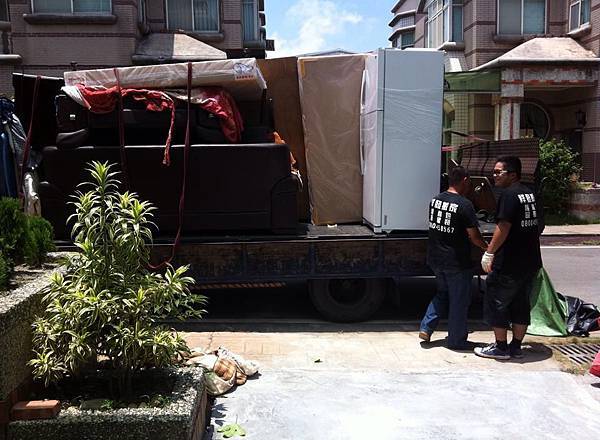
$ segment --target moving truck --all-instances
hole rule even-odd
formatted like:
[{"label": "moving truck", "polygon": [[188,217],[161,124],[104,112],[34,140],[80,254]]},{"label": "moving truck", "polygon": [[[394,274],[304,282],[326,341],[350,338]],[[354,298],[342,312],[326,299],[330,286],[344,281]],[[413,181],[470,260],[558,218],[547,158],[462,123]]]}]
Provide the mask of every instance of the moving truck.
[{"label": "moving truck", "polygon": [[[59,110],[63,80],[14,74],[16,112],[26,129],[32,120],[32,150],[42,159],[38,168],[42,214],[54,224],[59,248],[69,249],[69,234],[64,225],[69,213],[68,197],[85,177],[85,164],[94,159],[120,163],[123,179],[140,197],[158,206],[157,221],[159,228],[153,246],[154,262],[164,261],[172,254],[177,233],[182,232],[172,263],[190,265],[191,273],[200,287],[266,287],[304,280],[308,282],[311,300],[322,315],[332,321],[348,322],[366,320],[380,308],[386,294],[400,278],[431,275],[426,263],[427,228],[387,230],[384,224],[366,226],[372,219],[347,224],[310,221],[307,189],[298,192],[298,178],[289,170],[291,150],[306,181],[305,131],[302,126],[301,91],[298,80],[320,61],[308,59],[300,70],[297,58],[258,60],[269,88],[259,99],[238,103],[246,124],[244,135],[238,143],[204,143],[191,145],[186,157],[186,146],[177,143],[177,126],[190,124],[199,136],[212,136],[210,115],[195,110],[194,116],[178,107],[173,109],[176,141],[170,147],[170,166],[164,166],[164,136],[155,142],[148,142],[155,126],[135,131],[137,121],[147,124],[147,118],[134,105],[111,122],[110,117]],[[377,80],[376,60],[371,59],[364,71],[372,73],[370,78],[360,71],[358,102],[366,105],[365,90],[371,87],[375,96],[385,77],[382,73]],[[371,113],[379,118],[377,100],[397,111],[403,108],[392,101],[403,97],[395,90],[357,111],[357,123],[366,123]],[[438,151],[432,168],[422,170],[440,176],[441,125],[433,135],[417,136],[422,149],[426,138],[440,141],[432,147]],[[101,137],[110,131],[111,124],[125,127],[126,135],[106,140]],[[273,127],[286,142],[263,139],[265,126]],[[419,207],[403,206],[406,211],[419,210],[426,226],[428,194]],[[84,132],[73,131],[59,139],[61,124],[78,129],[81,117]],[[186,185],[184,216],[180,219],[178,211],[182,185]],[[407,105],[418,103],[419,87],[412,84]],[[383,169],[391,170],[411,165],[388,163]],[[429,112],[441,124],[441,104],[438,114]],[[379,51],[379,67],[385,72],[381,57],[387,55]],[[184,166],[188,175],[187,182],[181,182]],[[396,197],[402,198],[402,191],[410,191],[410,186],[404,186]],[[402,142],[409,144],[408,134],[402,133]],[[440,88],[444,70],[440,58]],[[385,131],[393,138],[394,126]],[[158,118],[155,125],[166,124],[164,119]],[[435,195],[439,187],[426,190]],[[423,95],[429,100],[432,96],[429,90]],[[431,124],[423,124],[423,129],[431,130]],[[88,136],[81,143],[76,136]],[[413,179],[420,176],[412,170]],[[379,123],[388,121],[383,115]]]}]

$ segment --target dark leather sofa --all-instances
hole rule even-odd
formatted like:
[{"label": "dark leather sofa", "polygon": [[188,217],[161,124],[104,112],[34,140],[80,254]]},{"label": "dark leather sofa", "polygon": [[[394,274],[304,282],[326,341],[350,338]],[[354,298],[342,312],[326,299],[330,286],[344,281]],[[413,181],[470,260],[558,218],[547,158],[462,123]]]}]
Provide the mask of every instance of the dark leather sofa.
[{"label": "dark leather sofa", "polygon": [[[288,146],[279,144],[221,144],[217,145],[192,145],[189,158],[183,231],[184,236],[203,234],[212,231],[270,231],[274,233],[294,233],[297,228],[297,181],[290,172],[290,156]],[[162,165],[164,146],[125,146],[129,189],[138,193],[142,200],[150,200],[157,208],[154,220],[159,229],[158,236],[174,236],[179,225],[178,209],[183,171],[183,145],[171,146],[171,163],[169,167]],[[120,163],[120,147],[107,147],[87,146],[75,148],[59,148],[53,145],[43,148],[42,176],[40,195],[42,203],[42,215],[51,222],[57,239],[69,239],[71,228],[66,226],[67,217],[73,212],[73,207],[67,203],[79,183],[89,179],[85,170],[92,160]]]}]

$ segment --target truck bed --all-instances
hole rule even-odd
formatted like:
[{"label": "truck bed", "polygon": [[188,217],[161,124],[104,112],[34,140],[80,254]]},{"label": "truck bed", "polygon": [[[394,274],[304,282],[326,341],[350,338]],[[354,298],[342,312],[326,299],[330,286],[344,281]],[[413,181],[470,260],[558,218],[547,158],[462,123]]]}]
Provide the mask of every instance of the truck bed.
[{"label": "truck bed", "polygon": [[[242,282],[277,282],[306,279],[357,278],[398,278],[404,276],[425,275],[430,273],[425,263],[427,232],[406,232],[395,234],[375,234],[370,228],[360,225],[319,226],[301,224],[297,235],[242,235],[212,234],[183,238],[174,264],[190,264],[192,273],[199,284]],[[154,262],[160,262],[169,256],[172,248],[170,240],[156,240],[153,251]]]}]

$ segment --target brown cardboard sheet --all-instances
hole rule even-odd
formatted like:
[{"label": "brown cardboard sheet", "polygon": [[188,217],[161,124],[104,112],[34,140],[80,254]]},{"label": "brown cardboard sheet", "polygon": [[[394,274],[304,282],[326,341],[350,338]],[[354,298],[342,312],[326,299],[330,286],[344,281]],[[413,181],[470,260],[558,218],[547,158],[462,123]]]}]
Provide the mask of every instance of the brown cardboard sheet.
[{"label": "brown cardboard sheet", "polygon": [[297,57],[293,57],[266,59],[256,60],[267,84],[267,96],[273,99],[274,124],[276,130],[289,146],[296,161],[304,183],[303,191],[298,194],[298,212],[300,221],[309,221],[310,215],[308,193],[308,181],[304,143],[304,137],[302,125],[297,68]]},{"label": "brown cardboard sheet", "polygon": [[362,221],[362,178],[360,168],[360,97],[364,64],[364,55],[350,55],[298,58],[298,72],[308,175],[312,222],[317,225],[330,224],[355,223]]}]

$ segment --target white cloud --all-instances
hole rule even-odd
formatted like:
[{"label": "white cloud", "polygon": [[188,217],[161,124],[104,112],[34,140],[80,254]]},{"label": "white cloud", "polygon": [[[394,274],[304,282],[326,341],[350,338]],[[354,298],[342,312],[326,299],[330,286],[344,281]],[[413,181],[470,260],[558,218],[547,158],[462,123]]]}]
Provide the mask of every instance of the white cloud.
[{"label": "white cloud", "polygon": [[327,0],[298,0],[286,11],[286,26],[292,26],[295,30],[289,33],[293,36],[289,38],[283,37],[280,32],[273,32],[271,36],[275,41],[276,51],[268,57],[280,57],[313,52],[329,49],[334,49],[334,47],[328,47],[328,37],[336,36],[344,33],[348,25],[356,25],[364,20],[362,16],[347,10],[333,1]]}]

